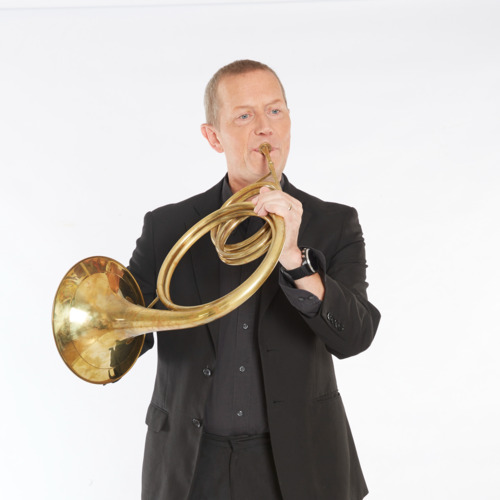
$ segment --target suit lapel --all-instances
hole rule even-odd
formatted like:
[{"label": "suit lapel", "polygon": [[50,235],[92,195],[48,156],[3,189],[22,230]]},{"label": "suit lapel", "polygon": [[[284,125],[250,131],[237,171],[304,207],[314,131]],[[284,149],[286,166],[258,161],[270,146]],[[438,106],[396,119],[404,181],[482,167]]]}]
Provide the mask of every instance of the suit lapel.
[{"label": "suit lapel", "polygon": [[[192,246],[190,250],[195,281],[201,303],[206,303],[218,298],[220,277],[220,261],[208,233]],[[195,223],[221,207],[221,195],[222,181],[212,188],[197,198],[193,204],[193,214]],[[215,349],[217,345],[219,326],[219,321],[214,321],[207,324]],[[192,226],[192,221],[186,221],[186,231]]]},{"label": "suit lapel", "polygon": [[285,192],[289,194],[303,203],[303,211],[301,225],[299,230],[298,241],[298,247],[308,246],[308,243],[305,239],[305,233],[308,225],[309,225],[312,215],[307,205],[304,205],[304,199],[301,192],[290,183],[285,176],[285,181],[283,189]]}]

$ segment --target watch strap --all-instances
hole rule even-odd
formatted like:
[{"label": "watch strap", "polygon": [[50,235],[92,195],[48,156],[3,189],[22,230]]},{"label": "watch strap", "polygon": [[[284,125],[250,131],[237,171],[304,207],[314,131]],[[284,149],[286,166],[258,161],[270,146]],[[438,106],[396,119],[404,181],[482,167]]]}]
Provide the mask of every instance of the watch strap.
[{"label": "watch strap", "polygon": [[294,281],[310,275],[315,274],[317,270],[311,260],[310,251],[308,247],[301,248],[302,257],[302,261],[301,266],[291,270],[288,270],[284,268],[281,268],[282,273]]}]

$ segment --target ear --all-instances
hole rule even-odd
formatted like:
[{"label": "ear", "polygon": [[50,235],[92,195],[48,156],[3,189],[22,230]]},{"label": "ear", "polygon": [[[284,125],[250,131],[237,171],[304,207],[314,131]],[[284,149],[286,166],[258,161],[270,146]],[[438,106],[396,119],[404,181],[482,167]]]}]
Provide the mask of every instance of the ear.
[{"label": "ear", "polygon": [[224,152],[223,147],[217,135],[216,129],[211,125],[205,124],[201,124],[201,133],[209,143],[212,148],[216,151],[220,153]]}]

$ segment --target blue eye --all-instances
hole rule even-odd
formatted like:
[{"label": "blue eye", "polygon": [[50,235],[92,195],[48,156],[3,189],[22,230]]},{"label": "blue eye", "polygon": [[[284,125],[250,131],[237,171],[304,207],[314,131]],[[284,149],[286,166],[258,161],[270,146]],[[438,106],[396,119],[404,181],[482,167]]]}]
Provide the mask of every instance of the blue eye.
[{"label": "blue eye", "polygon": [[249,116],[249,114],[241,114],[239,118],[244,120],[248,118]]},{"label": "blue eye", "polygon": [[272,114],[276,115],[280,113],[280,109],[273,109],[271,110],[271,114]]}]

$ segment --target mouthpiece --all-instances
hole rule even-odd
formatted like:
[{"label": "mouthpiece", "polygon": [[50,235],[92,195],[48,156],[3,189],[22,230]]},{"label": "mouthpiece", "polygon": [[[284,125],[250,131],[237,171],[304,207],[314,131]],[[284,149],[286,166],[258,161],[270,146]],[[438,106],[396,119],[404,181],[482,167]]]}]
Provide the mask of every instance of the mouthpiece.
[{"label": "mouthpiece", "polygon": [[270,144],[266,142],[264,143],[262,143],[259,147],[259,151],[266,156],[267,156],[266,153],[269,154],[272,148]]}]

